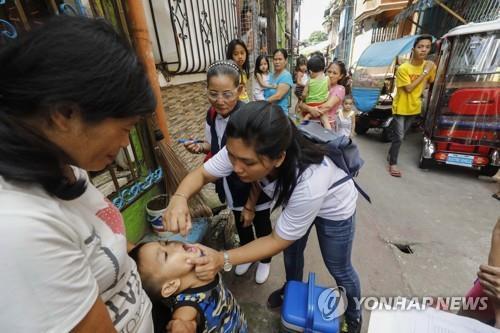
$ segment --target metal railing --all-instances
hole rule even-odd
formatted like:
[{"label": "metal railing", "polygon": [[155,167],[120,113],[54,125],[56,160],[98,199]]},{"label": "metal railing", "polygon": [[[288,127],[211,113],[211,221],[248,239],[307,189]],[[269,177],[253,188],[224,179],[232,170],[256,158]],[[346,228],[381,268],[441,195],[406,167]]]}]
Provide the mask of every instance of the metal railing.
[{"label": "metal railing", "polygon": [[[149,0],[149,14],[154,28],[152,32],[154,40],[153,44],[158,62],[164,65],[166,70],[170,73],[180,74],[204,72],[210,63],[216,60],[224,59],[226,45],[238,35],[236,4],[234,0],[221,0],[217,1],[203,0],[171,0],[165,1]],[[175,52],[171,49],[175,46]]]},{"label": "metal railing", "polygon": [[372,37],[371,39],[371,43],[382,42],[397,39],[398,35],[398,27],[396,26],[389,26],[387,27],[381,27],[373,29]]}]

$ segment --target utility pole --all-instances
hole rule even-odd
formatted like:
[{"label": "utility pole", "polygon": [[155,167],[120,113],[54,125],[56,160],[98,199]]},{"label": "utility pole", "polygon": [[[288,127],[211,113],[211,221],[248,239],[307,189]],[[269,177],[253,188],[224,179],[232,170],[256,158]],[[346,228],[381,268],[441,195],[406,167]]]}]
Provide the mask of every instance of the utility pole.
[{"label": "utility pole", "polygon": [[155,114],[158,128],[159,128],[168,142],[170,140],[167,125],[167,118],[163,107],[163,103],[161,95],[161,91],[158,80],[155,63],[153,56],[152,44],[149,38],[147,23],[144,9],[142,1],[132,0],[127,0],[128,9],[128,16],[131,28],[130,29],[134,46],[136,50],[138,57],[143,64],[155,96],[156,102]]},{"label": "utility pole", "polygon": [[267,53],[270,54],[275,50],[277,45],[276,40],[276,15],[275,0],[267,0],[265,1],[264,2],[265,6],[267,15],[268,15],[268,23],[267,32],[266,30],[268,45],[268,49]]}]

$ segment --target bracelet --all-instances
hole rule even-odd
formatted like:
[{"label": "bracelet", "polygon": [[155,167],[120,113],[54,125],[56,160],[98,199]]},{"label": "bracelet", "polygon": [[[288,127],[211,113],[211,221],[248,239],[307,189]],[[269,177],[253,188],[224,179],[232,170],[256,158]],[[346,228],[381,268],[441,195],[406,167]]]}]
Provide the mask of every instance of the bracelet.
[{"label": "bracelet", "polygon": [[244,209],[251,212],[255,212],[255,209],[251,209],[245,206],[242,208]]},{"label": "bracelet", "polygon": [[178,196],[183,198],[187,200],[188,200],[188,197],[185,195],[181,193],[175,193],[171,196]]}]

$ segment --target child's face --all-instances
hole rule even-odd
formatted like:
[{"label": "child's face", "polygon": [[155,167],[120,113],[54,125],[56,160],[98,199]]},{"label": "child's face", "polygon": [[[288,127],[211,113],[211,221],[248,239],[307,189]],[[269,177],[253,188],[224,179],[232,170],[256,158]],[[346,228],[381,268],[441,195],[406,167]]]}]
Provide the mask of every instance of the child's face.
[{"label": "child's face", "polygon": [[241,68],[245,62],[246,60],[247,55],[244,48],[240,45],[236,45],[233,51],[232,56],[232,60],[236,62],[237,65]]},{"label": "child's face", "polygon": [[351,111],[353,106],[353,100],[351,99],[345,99],[343,103],[343,106],[344,110],[349,111]]},{"label": "child's face", "polygon": [[341,75],[340,67],[336,64],[334,63],[329,66],[327,70],[327,74],[330,80],[330,83],[333,84],[337,84],[343,77],[342,73]]},{"label": "child's face", "polygon": [[200,257],[202,254],[201,250],[195,246],[171,241],[173,242],[153,242],[145,244],[141,249],[139,255],[140,268],[141,274],[146,274],[154,277],[154,280],[163,282],[181,278],[194,269],[194,265],[186,263],[186,259]]},{"label": "child's face", "polygon": [[259,70],[263,73],[267,73],[269,68],[267,60],[264,58],[262,58],[259,65]]},{"label": "child's face", "polygon": [[235,86],[234,80],[230,76],[224,75],[220,75],[211,77],[208,83],[207,92],[208,99],[211,105],[215,108],[217,113],[224,117],[228,116],[237,104],[239,96],[241,92],[242,86]]},{"label": "child's face", "polygon": [[305,64],[303,64],[299,66],[299,70],[304,73],[307,71],[307,65]]}]

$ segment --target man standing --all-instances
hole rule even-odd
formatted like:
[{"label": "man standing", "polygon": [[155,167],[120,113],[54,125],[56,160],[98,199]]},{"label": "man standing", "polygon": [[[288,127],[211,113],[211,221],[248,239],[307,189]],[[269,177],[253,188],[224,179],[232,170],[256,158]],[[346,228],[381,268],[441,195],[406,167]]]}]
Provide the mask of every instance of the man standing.
[{"label": "man standing", "polygon": [[422,98],[422,94],[428,82],[433,83],[436,73],[436,65],[431,61],[425,60],[431,50],[432,40],[432,36],[428,35],[423,35],[416,38],[414,43],[410,62],[400,65],[396,72],[396,81],[397,91],[394,99],[392,108],[393,114],[393,119],[391,123],[391,146],[388,153],[389,171],[390,175],[396,177],[401,177],[401,172],[397,166],[397,160],[400,148],[405,134],[411,125],[417,115],[421,114]]}]

